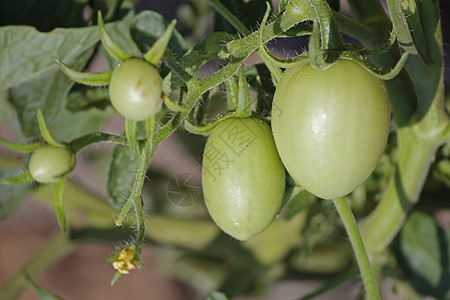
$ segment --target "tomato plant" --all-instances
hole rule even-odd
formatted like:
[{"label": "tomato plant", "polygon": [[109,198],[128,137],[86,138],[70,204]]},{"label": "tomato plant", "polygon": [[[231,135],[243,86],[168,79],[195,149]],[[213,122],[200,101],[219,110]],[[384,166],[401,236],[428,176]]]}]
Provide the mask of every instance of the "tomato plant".
[{"label": "tomato plant", "polygon": [[203,189],[206,205],[213,219],[220,228],[233,237],[239,240],[246,240],[265,229],[272,221],[279,210],[285,189],[285,179],[284,168],[277,153],[271,132],[270,127],[261,120],[253,118],[230,118],[219,124],[208,138],[203,157],[203,170],[202,179]]},{"label": "tomato plant", "polygon": [[163,100],[162,99],[161,78],[158,72],[153,66],[141,59],[130,59],[119,65],[113,72],[109,88],[109,94],[113,107],[123,116],[132,120],[144,120],[154,115],[161,109]]},{"label": "tomato plant", "polygon": [[30,158],[29,165],[30,172],[32,176],[37,182],[44,183],[53,183],[60,180],[71,172],[75,165],[75,156],[69,149],[63,148],[59,148],[48,145],[46,145],[39,148],[33,152]]},{"label": "tomato plant", "polygon": [[341,60],[324,70],[316,70],[310,65],[302,65],[286,70],[277,87],[274,98],[274,112],[272,116],[272,125],[275,141],[282,161],[293,178],[304,188],[318,197],[332,199],[347,195],[365,181],[375,168],[385,148],[390,127],[390,117],[389,98],[384,81],[375,77],[354,62]]},{"label": "tomato plant", "polygon": [[[0,299],[18,299],[27,286],[44,299],[55,297],[34,282],[46,268],[49,272],[48,290],[54,289],[50,278],[63,278],[50,272],[64,271],[64,280],[100,289],[106,299],[123,298],[118,289],[148,295],[137,276],[147,276],[158,268],[133,271],[147,264],[144,252],[149,251],[166,273],[194,287],[186,298],[205,299],[259,295],[273,288],[272,282],[287,280],[298,297],[312,298],[343,282],[364,283],[357,298],[389,299],[388,291],[400,299],[418,299],[424,296],[450,300],[448,252],[450,236],[445,218],[449,208],[450,164],[450,136],[448,80],[443,59],[450,26],[446,17],[449,7],[446,1],[358,0],[285,0],[268,2],[257,0],[184,0],[170,16],[143,9],[136,1],[72,0],[19,0],[1,2],[0,20],[0,218],[7,218],[17,210],[25,210],[6,222],[0,222],[0,235],[10,242],[0,244],[0,252],[9,259],[0,275]],[[88,240],[101,241],[111,252],[109,273],[97,270],[104,260],[93,252],[76,262],[100,279],[94,283],[60,259]],[[14,229],[32,224],[31,232],[55,225],[54,218],[60,226],[35,254],[21,243],[34,240]],[[320,280],[325,285],[305,296],[302,279]],[[89,299],[92,294],[84,287],[76,295],[60,290],[63,298]],[[152,1],[152,7],[161,5],[169,9],[166,1]],[[32,258],[24,263],[14,255]],[[42,219],[39,215],[51,208],[50,214]],[[125,286],[117,279],[128,276]],[[22,225],[20,216],[31,216]],[[56,262],[64,267],[49,268]]]}]

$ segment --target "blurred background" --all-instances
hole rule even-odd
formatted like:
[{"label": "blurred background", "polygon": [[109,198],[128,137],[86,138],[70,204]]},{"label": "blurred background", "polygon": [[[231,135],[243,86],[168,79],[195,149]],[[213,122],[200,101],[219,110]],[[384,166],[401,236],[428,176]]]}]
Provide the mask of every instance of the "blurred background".
[{"label": "blurred background", "polygon": [[[64,299],[203,299],[210,290],[221,288],[239,295],[236,299],[246,300],[255,299],[295,299],[307,294],[337,275],[348,272],[352,257],[345,236],[331,231],[324,223],[337,216],[331,208],[322,208],[329,213],[307,221],[316,226],[310,237],[318,241],[317,257],[309,263],[305,263],[299,231],[308,217],[302,213],[290,219],[276,222],[261,239],[256,238],[242,245],[223,234],[210,222],[201,194],[201,159],[205,138],[186,133],[182,128],[159,145],[147,176],[148,180],[143,190],[144,206],[149,215],[147,233],[149,237],[142,255],[144,267],[123,277],[111,288],[110,281],[115,272],[111,264],[102,262],[105,258],[110,257],[129,235],[132,229],[113,229],[113,217],[118,213],[106,203],[106,183],[112,149],[111,145],[101,144],[86,148],[79,158],[70,185],[66,188],[67,212],[76,201],[95,203],[80,210],[72,210],[69,217],[76,224],[83,224],[87,219],[99,225],[99,230],[74,231],[75,243],[68,245],[60,236],[54,212],[49,204],[51,192],[49,188],[41,187],[30,193],[10,217],[0,221],[0,289],[31,259],[36,270],[50,264],[35,281]],[[161,14],[166,21],[178,19],[177,28],[190,45],[199,41],[208,33],[213,31],[214,14],[204,0],[141,0],[135,2],[136,14],[144,10],[152,10]],[[307,46],[307,38],[290,38],[273,40],[269,45],[278,56],[292,55]],[[316,299],[355,299],[360,295],[361,286],[351,280],[339,288]],[[119,134],[123,131],[123,119],[110,112],[97,112],[103,131]],[[450,3],[444,0],[441,2],[442,24],[447,60],[450,40]],[[226,109],[226,98],[220,90],[209,93],[211,118]],[[2,166],[17,166],[21,157],[0,147],[0,161]],[[15,125],[5,120],[1,125],[1,136],[10,140],[17,140]],[[89,63],[88,70],[94,72],[108,69],[107,60],[100,54]],[[450,211],[440,210],[434,215],[443,228],[450,228]],[[18,299],[23,300],[40,299],[28,288]],[[213,71],[217,65],[213,62],[201,68],[202,76]],[[402,299],[401,295],[391,294],[388,281],[385,288],[390,299]],[[96,219],[88,211],[103,211],[103,217]],[[246,63],[253,64],[259,61],[252,55]],[[341,11],[348,12],[345,1],[341,1]],[[46,252],[40,249],[46,244],[54,245]],[[14,191],[2,189],[1,198]],[[446,63],[446,79],[450,76],[449,64]],[[332,260],[326,253],[331,250],[335,254]],[[278,7],[278,1],[273,1],[273,7]],[[69,117],[77,119],[75,114]]]}]

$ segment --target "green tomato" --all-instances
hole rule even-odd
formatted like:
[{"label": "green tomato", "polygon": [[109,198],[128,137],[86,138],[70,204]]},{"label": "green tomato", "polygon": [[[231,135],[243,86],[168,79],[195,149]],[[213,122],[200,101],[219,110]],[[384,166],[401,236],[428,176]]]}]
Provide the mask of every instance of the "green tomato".
[{"label": "green tomato", "polygon": [[52,183],[60,180],[71,172],[75,165],[75,156],[68,148],[58,148],[46,145],[39,148],[32,153],[29,163],[29,169],[33,178],[38,182],[43,183]]},{"label": "green tomato", "polygon": [[109,89],[109,93],[112,104],[119,114],[128,119],[139,121],[145,120],[159,112],[162,106],[162,80],[157,70],[150,64],[140,59],[131,59],[124,62],[115,69],[111,78]]},{"label": "green tomato", "polygon": [[206,144],[203,158],[202,181],[205,200],[209,213],[218,226],[226,233],[239,240],[246,240],[264,230],[273,220],[280,208],[284,193],[285,185],[285,171],[276,149],[270,128],[264,121],[254,118],[231,118],[223,121],[212,132]]},{"label": "green tomato", "polygon": [[365,181],[374,169],[385,148],[390,127],[390,110],[388,93],[384,82],[369,73],[356,63],[344,60],[340,60],[328,68],[320,71],[304,64],[286,70],[279,83],[275,93],[272,111],[272,129],[277,148],[284,165],[292,177],[305,189],[318,197],[329,199],[341,197],[351,192]]}]

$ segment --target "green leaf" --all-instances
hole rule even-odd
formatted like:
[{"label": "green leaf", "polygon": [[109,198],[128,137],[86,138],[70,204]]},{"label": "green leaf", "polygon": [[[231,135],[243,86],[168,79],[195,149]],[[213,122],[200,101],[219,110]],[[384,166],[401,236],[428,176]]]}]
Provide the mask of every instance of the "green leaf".
[{"label": "green leaf", "polygon": [[[17,210],[21,204],[29,190],[30,190],[31,186],[30,184],[12,185],[0,185],[0,220],[5,219]],[[15,174],[12,171],[0,170],[0,178],[10,177]]]},{"label": "green leaf", "polygon": [[421,293],[425,295],[430,295],[439,299],[450,299],[450,260],[450,231],[439,227],[431,217],[421,212],[416,211],[410,215],[399,235],[394,242],[392,247],[397,258],[400,266],[404,273],[411,281],[416,289]]},{"label": "green leaf", "polygon": [[[223,5],[235,16],[248,28],[252,31],[257,30],[267,8],[266,1],[256,0],[243,1],[241,0],[222,0],[219,2]],[[223,18],[219,13],[215,13],[215,18],[214,31],[224,31],[228,33],[237,33],[236,29]]]},{"label": "green leaf", "polygon": [[68,64],[75,68],[83,68],[88,58],[85,54],[86,51],[95,47],[100,38],[96,27],[76,28],[67,29],[59,28],[47,33],[38,32],[35,28],[26,26],[7,26],[0,28],[0,64],[0,91],[16,86],[28,81],[42,79],[41,84],[50,79],[44,77],[59,72],[58,68],[50,58],[54,56],[59,58]]},{"label": "green leaf", "polygon": [[[152,11],[143,11],[134,17],[131,23],[130,28],[131,35],[134,41],[139,48],[141,52],[147,52],[153,45],[163,34],[168,26],[168,24],[160,14]],[[168,47],[177,57],[181,56],[187,51],[185,42],[182,36],[175,29],[169,41]]]},{"label": "green leaf", "polygon": [[285,215],[285,220],[289,220],[302,210],[310,207],[317,201],[317,197],[313,195],[305,190],[302,190],[297,193],[293,195],[290,201],[287,205],[287,207]]},{"label": "green leaf", "polygon": [[212,291],[207,295],[206,300],[228,300],[228,299],[223,293],[215,291]]},{"label": "green leaf", "polygon": [[30,276],[25,272],[24,271],[23,275],[28,286],[29,287],[33,290],[35,294],[39,296],[39,299],[44,300],[60,300],[63,299],[55,295],[46,289],[43,288],[36,284]]},{"label": "green leaf", "polygon": [[134,183],[139,161],[138,156],[135,156],[134,160],[132,159],[133,155],[128,146],[116,145],[113,150],[108,177],[107,188],[108,200],[112,206],[119,208],[125,204],[131,193],[131,189]]},{"label": "green leaf", "polygon": [[67,228],[65,215],[64,210],[63,199],[64,189],[66,181],[66,177],[54,184],[53,199],[54,207],[58,222],[58,223],[60,227],[63,232],[67,232]]},{"label": "green leaf", "polygon": [[52,0],[15,0],[13,1],[2,1],[0,5],[0,26],[11,25],[27,25],[36,27],[40,32],[47,32],[57,27],[78,27],[87,26],[83,16],[88,0],[60,0],[56,1]]},{"label": "green leaf", "polygon": [[83,68],[90,57],[99,38],[95,29],[91,27],[78,29],[56,29],[49,33],[41,33],[30,27],[9,27],[0,28],[0,66],[0,90],[10,89],[8,96],[9,100],[15,108],[18,115],[22,130],[25,136],[32,138],[39,136],[36,115],[36,109],[41,108],[47,121],[51,124],[58,114],[73,82],[62,73],[49,57],[57,56],[75,68]]},{"label": "green leaf", "polygon": [[104,110],[111,106],[109,95],[109,91],[108,87],[90,87],[83,85],[75,85],[71,90],[68,96],[68,101],[65,107],[70,111],[74,112],[92,109],[92,108],[96,108],[100,110]]}]

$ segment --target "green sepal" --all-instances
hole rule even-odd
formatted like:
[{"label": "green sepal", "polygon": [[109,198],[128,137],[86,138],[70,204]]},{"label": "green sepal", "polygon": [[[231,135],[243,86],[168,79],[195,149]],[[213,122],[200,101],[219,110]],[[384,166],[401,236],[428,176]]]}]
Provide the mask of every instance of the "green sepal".
[{"label": "green sepal", "polygon": [[110,71],[98,73],[94,73],[80,72],[72,69],[65,64],[59,59],[55,57],[52,57],[56,63],[60,68],[68,77],[76,82],[86,85],[91,86],[104,86],[109,85],[113,71]]},{"label": "green sepal", "polygon": [[258,40],[259,46],[259,53],[266,64],[266,66],[269,61],[272,64],[281,68],[288,68],[298,64],[303,61],[307,58],[307,52],[305,56],[305,52],[293,58],[288,59],[284,60],[276,58],[271,54],[267,48],[264,43],[263,34],[263,30],[266,25],[270,12],[270,6],[271,5],[267,4],[267,9],[265,14],[261,23],[261,27],[260,27]]},{"label": "green sepal", "polygon": [[234,115],[236,117],[248,117],[251,115],[251,111],[250,100],[247,81],[245,76],[245,72],[243,68],[241,68],[238,72],[238,106],[236,111]]},{"label": "green sepal", "polygon": [[51,135],[46,124],[42,111],[39,108],[37,111],[37,115],[39,127],[41,133],[46,142],[50,145],[54,147],[60,148],[64,148],[65,147],[63,144],[56,142],[52,136]]},{"label": "green sepal", "polygon": [[162,35],[144,55],[144,59],[151,64],[157,67],[166,49],[172,35],[176,22],[176,20],[173,20]]},{"label": "green sepal", "polygon": [[65,233],[67,232],[67,229],[65,217],[63,205],[63,197],[64,187],[67,180],[65,176],[63,179],[55,183],[54,186],[53,195],[54,207],[58,222],[59,225],[62,231]]},{"label": "green sepal", "polygon": [[118,271],[117,270],[114,276],[111,281],[110,285],[113,286],[122,275],[122,273]]},{"label": "green sepal", "polygon": [[236,116],[234,112],[232,113],[220,116],[213,122],[207,125],[203,126],[197,126],[192,124],[188,121],[184,119],[184,125],[185,129],[192,133],[200,135],[209,135],[213,129],[223,121],[228,118]]},{"label": "green sepal", "polygon": [[127,53],[120,48],[111,38],[110,36],[105,29],[102,17],[101,11],[99,9],[98,14],[98,23],[99,31],[102,43],[104,47],[108,52],[109,54],[115,58],[120,61],[125,61],[133,57]]},{"label": "green sepal", "polygon": [[177,104],[172,101],[168,97],[164,95],[163,99],[164,103],[171,111],[180,112],[185,112],[187,111],[186,108],[183,107]]},{"label": "green sepal", "polygon": [[345,59],[351,60],[357,63],[374,76],[380,79],[384,80],[388,80],[392,79],[398,75],[403,68],[409,56],[410,52],[404,52],[401,56],[399,60],[394,67],[388,73],[384,73],[377,68],[367,57],[350,52],[351,51],[342,53],[341,57]]},{"label": "green sepal", "polygon": [[238,98],[239,90],[238,83],[234,75],[227,80],[225,81],[226,87],[227,96],[228,108],[231,112],[237,109],[238,105]]},{"label": "green sepal", "polygon": [[7,178],[0,178],[0,184],[9,185],[14,185],[18,184],[29,183],[34,181],[34,179],[31,174],[29,170],[26,171],[16,176],[11,177]]},{"label": "green sepal", "polygon": [[315,69],[322,70],[328,67],[329,65],[323,58],[320,46],[319,33],[320,31],[319,27],[318,22],[314,22],[313,27],[313,29],[310,37],[309,46],[309,59],[311,66],[315,68]]},{"label": "green sepal", "polygon": [[41,144],[40,143],[24,144],[19,144],[13,143],[2,138],[0,138],[0,144],[1,144],[5,147],[11,150],[22,153],[29,153],[33,152],[41,146]]},{"label": "green sepal", "polygon": [[138,150],[138,145],[136,137],[136,135],[137,121],[128,119],[125,119],[125,132],[128,143],[129,146],[133,157],[135,156]]}]

